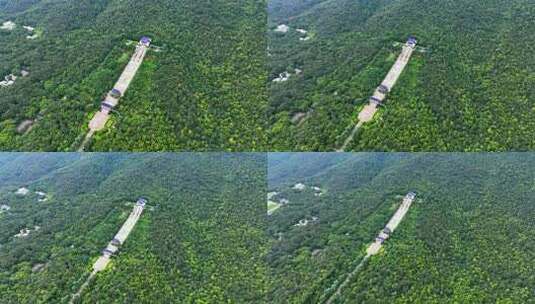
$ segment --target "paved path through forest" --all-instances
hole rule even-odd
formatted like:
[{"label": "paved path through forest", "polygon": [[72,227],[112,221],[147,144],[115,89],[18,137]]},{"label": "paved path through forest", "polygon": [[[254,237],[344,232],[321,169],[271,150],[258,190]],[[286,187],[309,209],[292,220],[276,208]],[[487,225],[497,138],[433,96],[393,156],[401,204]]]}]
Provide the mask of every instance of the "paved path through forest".
[{"label": "paved path through forest", "polygon": [[99,272],[105,270],[108,265],[110,261],[112,256],[118,251],[120,246],[124,243],[132,231],[140,217],[145,207],[145,203],[137,202],[129,216],[111,242],[110,241],[105,249],[104,249],[102,254],[93,265],[93,270],[89,276],[76,293],[72,295],[71,299],[69,303],[73,304],[75,300],[79,298],[82,293],[87,287],[91,281],[96,275]]},{"label": "paved path through forest", "polygon": [[[336,298],[340,296],[342,291],[353,279],[356,275],[362,268],[371,256],[378,254],[383,245],[384,241],[389,238],[390,234],[396,229],[407,213],[415,198],[415,194],[412,192],[407,194],[404,198],[402,203],[396,212],[390,220],[386,226],[384,230],[381,231],[379,235],[373,243],[368,247],[366,256],[362,260],[346,278],[343,283],[339,285],[337,289],[325,303],[328,304],[332,304]],[[387,229],[389,233],[384,233]]]},{"label": "paved path through forest", "polygon": [[143,61],[147,51],[149,49],[151,40],[144,36],[137,45],[135,51],[120,77],[114,86],[112,91],[107,94],[101,105],[101,109],[95,114],[89,123],[89,130],[78,150],[78,152],[83,152],[87,144],[95,133],[96,132],[104,129],[109,117],[110,112],[118,105],[120,99],[125,93],[131,83]]},{"label": "paved path through forest", "polygon": [[375,91],[368,103],[361,111],[358,116],[358,122],[353,129],[350,135],[346,139],[341,147],[336,152],[343,152],[351,142],[358,130],[363,124],[372,120],[376,113],[379,106],[383,103],[386,98],[388,93],[390,92],[397,82],[401,74],[407,65],[416,46],[416,40],[411,37],[403,47],[401,53],[381,84]]}]

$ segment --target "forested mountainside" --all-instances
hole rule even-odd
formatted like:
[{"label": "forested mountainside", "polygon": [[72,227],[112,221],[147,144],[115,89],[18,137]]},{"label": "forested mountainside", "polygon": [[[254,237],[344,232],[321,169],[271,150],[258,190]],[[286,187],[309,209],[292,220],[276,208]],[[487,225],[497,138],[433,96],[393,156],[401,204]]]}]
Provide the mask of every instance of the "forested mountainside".
[{"label": "forested mountainside", "polygon": [[[262,303],[265,299],[267,275],[264,259],[267,251],[265,216],[266,160],[264,155],[254,154],[63,154],[0,154],[0,238],[0,303],[67,303],[87,278],[95,261],[125,221],[138,197],[145,196],[149,202],[130,236],[105,270],[98,273],[83,291],[76,303],[116,302],[155,303]],[[8,179],[3,176],[14,168],[21,168],[22,175],[10,174]]]},{"label": "forested mountainside", "polygon": [[[535,172],[535,154],[432,154],[369,154],[342,156],[333,153],[331,158],[310,154],[279,154],[269,157],[269,187],[271,204],[280,204],[268,217],[268,229],[272,244],[268,260],[270,271],[270,286],[268,301],[272,303],[325,303],[366,255],[366,250],[400,205],[402,197],[410,191],[417,192],[417,198],[392,237],[386,241],[379,254],[371,257],[334,299],[333,303],[535,303],[533,260],[535,256]],[[307,173],[296,172],[292,164],[298,162],[310,166]],[[281,173],[286,165],[287,172]]]},{"label": "forested mountainside", "polygon": [[266,1],[225,0],[209,1],[180,0],[142,1],[89,0],[75,1],[18,1],[0,0],[0,81],[12,74],[17,77],[13,84],[0,87],[0,150],[63,151],[76,150],[88,129],[88,122],[98,110],[105,94],[112,89],[134,51],[136,42],[143,36],[152,37],[152,46],[128,90],[104,130],[95,135],[86,149],[95,151],[124,150],[132,151],[219,150],[248,151],[265,149],[267,140],[265,134],[267,101],[266,82]]},{"label": "forested mountainside", "polygon": [[268,14],[270,104],[269,109],[271,145],[276,150],[332,151],[340,147],[357,121],[357,115],[389,70],[401,51],[400,42],[404,43],[411,34],[418,38],[418,46],[405,71],[372,122],[365,123],[345,150],[364,151],[482,151],[525,150],[534,149],[533,133],[535,129],[535,61],[531,42],[535,37],[535,7],[530,0],[494,0],[490,1],[454,0],[439,1],[427,0],[326,0],[294,1],[270,0]]}]

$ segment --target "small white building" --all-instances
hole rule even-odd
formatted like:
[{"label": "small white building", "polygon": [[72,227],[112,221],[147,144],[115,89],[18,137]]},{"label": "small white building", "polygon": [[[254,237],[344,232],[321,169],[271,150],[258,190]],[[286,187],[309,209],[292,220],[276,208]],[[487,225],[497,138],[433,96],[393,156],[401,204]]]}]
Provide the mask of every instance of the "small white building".
[{"label": "small white building", "polygon": [[27,228],[23,228],[25,229],[21,229],[19,233],[14,236],[17,238],[21,238],[26,237],[30,234],[31,230]]},{"label": "small white building", "polygon": [[299,227],[302,227],[307,226],[309,222],[308,219],[301,219],[298,223],[293,226]]},{"label": "small white building", "polygon": [[35,193],[38,197],[38,202],[44,202],[48,200],[47,193],[40,191],[35,191]]},{"label": "small white building", "polygon": [[0,205],[0,212],[7,211],[8,211],[12,208],[11,207],[5,204],[1,204],[3,205]]},{"label": "small white building", "polygon": [[284,24],[280,24],[282,25],[278,25],[276,29],[273,31],[277,32],[286,33],[288,32],[290,27]]},{"label": "small white building", "polygon": [[1,27],[0,25],[0,30],[7,30],[11,31],[11,30],[15,29],[16,25],[14,22],[10,21],[7,21],[3,23]]},{"label": "small white building", "polygon": [[18,189],[15,193],[15,194],[24,196],[28,194],[29,193],[29,189],[25,187],[22,187]]},{"label": "small white building", "polygon": [[286,72],[280,73],[278,78],[273,79],[273,82],[284,82],[288,81],[291,75],[289,72],[285,71]]},{"label": "small white building", "polygon": [[315,223],[320,219],[314,215],[311,219],[311,220],[304,218],[306,219],[302,219],[296,224],[293,226],[299,227],[303,227],[309,225],[307,224]]},{"label": "small white building", "polygon": [[0,81],[0,86],[5,87],[6,87],[10,86],[14,84],[14,81]]},{"label": "small white building", "polygon": [[301,191],[305,190],[306,186],[306,185],[302,183],[298,183],[296,184],[291,188],[295,190]]},{"label": "small white building", "polygon": [[17,79],[17,76],[11,74],[4,77],[4,81],[2,81],[0,82],[0,86],[1,86],[5,87],[10,86],[14,84],[16,79]]},{"label": "small white building", "polygon": [[323,189],[321,189],[321,188],[317,186],[313,186],[312,188],[314,191],[314,196],[319,197],[323,195],[324,193]]}]

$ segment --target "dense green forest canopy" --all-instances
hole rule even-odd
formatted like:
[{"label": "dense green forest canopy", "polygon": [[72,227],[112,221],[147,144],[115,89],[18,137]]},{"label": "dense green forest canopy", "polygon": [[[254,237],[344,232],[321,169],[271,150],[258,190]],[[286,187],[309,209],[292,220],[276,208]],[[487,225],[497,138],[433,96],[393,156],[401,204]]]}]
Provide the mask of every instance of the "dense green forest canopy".
[{"label": "dense green forest canopy", "polygon": [[[266,1],[240,1],[219,0],[215,1],[172,0],[150,1],[144,0],[18,1],[0,0],[0,25],[11,20],[17,26],[11,30],[0,29],[0,82],[7,75],[14,74],[17,78],[14,85],[0,88],[0,150],[65,151],[76,149],[88,128],[87,124],[99,107],[103,97],[114,85],[134,50],[130,41],[137,41],[142,36],[149,36],[160,50],[151,49],[134,80],[105,130],[95,136],[88,149],[96,151],[228,150],[239,151],[264,150],[266,142],[265,130],[267,101],[265,64],[266,36]],[[34,27],[31,34],[24,26]],[[22,71],[29,72],[24,78]]]},{"label": "dense green forest canopy", "polygon": [[[276,150],[317,151],[331,151],[339,148],[357,119],[357,114],[386,75],[401,50],[397,42],[404,42],[409,35],[415,35],[426,52],[415,52],[408,66],[374,120],[361,128],[348,149],[356,151],[522,151],[534,148],[533,134],[535,130],[535,60],[532,42],[535,38],[535,7],[531,0],[448,0],[444,1],[424,0],[320,0],[298,1],[270,0],[268,6],[269,83],[270,104],[268,112],[271,144]],[[274,82],[283,71],[291,74],[287,81]],[[282,24],[289,27],[286,32],[278,28]]]},{"label": "dense green forest canopy", "polygon": [[[82,294],[79,303],[264,303],[267,275],[264,259],[267,250],[265,217],[266,155],[252,154],[55,154],[0,154],[0,205],[9,207],[0,209],[0,303],[67,303],[88,276],[94,262],[128,216],[136,199],[140,196],[149,198],[149,204],[127,241],[105,271],[99,273]],[[27,237],[15,237],[21,229],[31,229]],[[22,186],[30,191],[25,194],[16,194]],[[45,192],[46,200],[40,200],[39,192]]]},{"label": "dense green forest canopy", "polygon": [[[416,191],[418,195],[407,216],[385,245],[379,255],[373,256],[343,290],[336,303],[535,303],[535,273],[532,268],[535,257],[535,154],[434,154],[280,154],[269,154],[269,191],[278,193],[270,199],[276,201],[283,199],[289,200],[268,217],[268,229],[271,240],[271,250],[267,260],[270,270],[270,286],[268,301],[272,303],[324,303],[365,255],[366,248],[391,217],[407,192]],[[294,188],[299,183],[305,184],[304,190]],[[320,188],[322,195],[318,195],[314,187]],[[303,219],[309,220],[305,225],[299,225]],[[299,171],[296,167],[308,168]]]}]

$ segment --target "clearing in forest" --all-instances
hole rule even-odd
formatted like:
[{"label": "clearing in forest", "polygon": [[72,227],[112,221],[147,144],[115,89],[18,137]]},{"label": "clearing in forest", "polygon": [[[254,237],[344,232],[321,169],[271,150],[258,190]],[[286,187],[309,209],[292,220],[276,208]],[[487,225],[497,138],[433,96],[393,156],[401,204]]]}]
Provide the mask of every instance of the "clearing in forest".
[{"label": "clearing in forest", "polygon": [[346,278],[343,283],[339,285],[334,294],[333,293],[326,302],[326,304],[332,304],[336,298],[340,295],[342,291],[345,287],[355,276],[365,264],[370,257],[378,254],[384,243],[390,236],[398,226],[401,222],[407,213],[413,202],[417,194],[413,192],[409,192],[404,198],[400,206],[385,227],[378,235],[373,243],[368,246],[366,256],[362,260],[353,270]]},{"label": "clearing in forest", "polygon": [[118,104],[120,99],[125,93],[135,76],[144,59],[145,56],[150,46],[151,39],[147,37],[142,37],[136,47],[136,49],[130,60],[113,88],[106,96],[101,105],[101,109],[93,117],[89,123],[89,130],[78,150],[78,152],[83,152],[87,144],[95,133],[104,129],[106,124],[109,119],[109,115]]},{"label": "clearing in forest", "polygon": [[343,152],[351,142],[357,132],[363,124],[372,120],[377,112],[379,106],[383,105],[388,93],[390,93],[398,80],[401,74],[407,65],[416,47],[417,39],[411,36],[403,47],[401,53],[381,84],[374,92],[374,94],[370,97],[369,102],[361,111],[358,116],[358,122],[354,127],[349,135],[344,142],[341,148],[336,151]]},{"label": "clearing in forest", "polygon": [[147,199],[143,198],[139,198],[129,216],[113,239],[108,244],[106,248],[102,252],[102,254],[93,265],[93,270],[89,276],[76,293],[71,298],[70,304],[75,303],[75,300],[79,298],[83,291],[89,284],[98,272],[104,271],[110,262],[112,256],[116,254],[119,250],[119,247],[124,244],[124,243],[134,228],[140,217],[147,203]]}]

